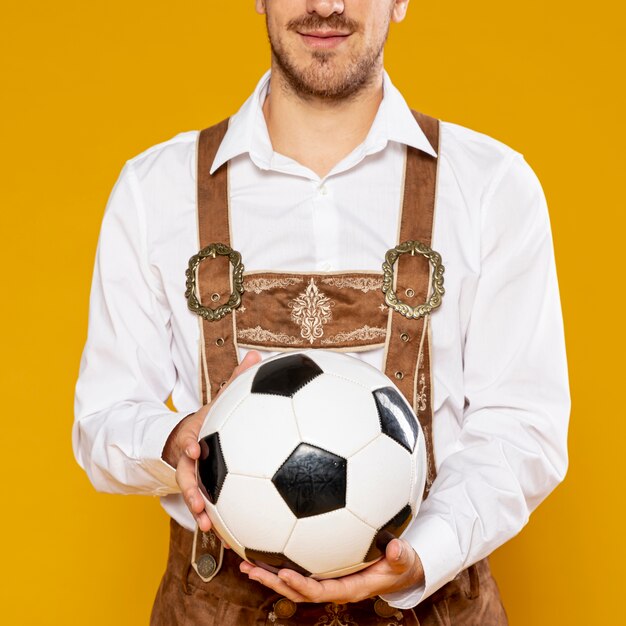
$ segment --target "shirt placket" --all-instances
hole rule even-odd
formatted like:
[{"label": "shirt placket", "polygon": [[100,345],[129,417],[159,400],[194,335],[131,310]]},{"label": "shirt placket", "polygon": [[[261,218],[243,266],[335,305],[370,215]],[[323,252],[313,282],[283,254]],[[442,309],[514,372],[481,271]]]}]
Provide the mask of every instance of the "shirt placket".
[{"label": "shirt placket", "polygon": [[313,216],[313,228],[315,252],[315,271],[330,272],[336,269],[340,252],[339,248],[340,232],[340,218],[334,198],[332,181],[327,179],[314,181]]}]

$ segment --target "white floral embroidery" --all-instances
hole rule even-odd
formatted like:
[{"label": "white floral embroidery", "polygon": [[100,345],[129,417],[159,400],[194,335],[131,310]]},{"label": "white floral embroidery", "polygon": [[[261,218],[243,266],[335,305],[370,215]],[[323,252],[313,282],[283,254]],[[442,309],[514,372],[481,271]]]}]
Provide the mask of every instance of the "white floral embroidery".
[{"label": "white floral embroidery", "polygon": [[419,389],[416,400],[417,402],[419,412],[422,412],[426,410],[427,406],[428,396],[427,398],[426,383],[425,374],[421,373],[419,377]]},{"label": "white floral embroidery", "polygon": [[351,288],[359,290],[365,293],[375,290],[381,290],[382,288],[383,281],[382,277],[355,277],[338,276],[334,277],[325,277],[321,279],[323,283],[340,288]]},{"label": "white floral embroidery", "polygon": [[316,340],[321,338],[324,334],[323,325],[329,322],[332,318],[331,308],[336,304],[322,292],[318,288],[313,278],[311,278],[309,284],[304,291],[293,301],[289,303],[289,307],[292,309],[291,318],[301,328],[300,333],[303,339],[312,344]]},{"label": "white floral embroidery", "polygon": [[372,327],[366,325],[352,331],[341,332],[331,336],[322,340],[322,344],[327,345],[347,342],[357,340],[366,340],[379,339],[383,340],[386,334],[386,328]]},{"label": "white floral embroidery", "polygon": [[239,328],[237,331],[237,339],[241,342],[251,341],[256,343],[271,342],[287,345],[295,345],[301,342],[294,336],[288,335],[284,333],[276,333],[258,326],[246,329]]},{"label": "white floral embroidery", "polygon": [[261,277],[252,279],[244,278],[244,287],[245,291],[251,291],[257,294],[259,294],[264,291],[276,288],[283,288],[303,282],[303,278],[299,277],[276,278],[270,279]]}]

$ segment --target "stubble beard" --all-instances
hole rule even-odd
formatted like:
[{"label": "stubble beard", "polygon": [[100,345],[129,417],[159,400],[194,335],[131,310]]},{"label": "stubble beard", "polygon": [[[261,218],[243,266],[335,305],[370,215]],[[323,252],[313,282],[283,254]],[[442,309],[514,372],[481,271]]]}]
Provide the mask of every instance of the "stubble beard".
[{"label": "stubble beard", "polygon": [[317,50],[312,52],[310,64],[303,68],[298,67],[278,37],[273,37],[268,25],[268,32],[273,62],[283,78],[282,84],[284,88],[303,99],[316,99],[328,102],[340,102],[354,98],[376,80],[382,67],[383,51],[389,29],[381,40],[367,49],[359,56],[355,55],[348,59],[344,66],[338,68],[333,62],[336,56],[334,51]]}]

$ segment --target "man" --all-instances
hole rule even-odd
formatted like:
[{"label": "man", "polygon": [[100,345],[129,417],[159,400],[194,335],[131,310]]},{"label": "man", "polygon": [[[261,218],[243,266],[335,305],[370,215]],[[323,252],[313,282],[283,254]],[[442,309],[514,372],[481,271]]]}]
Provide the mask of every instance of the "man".
[{"label": "man", "polygon": [[[432,332],[433,434],[437,476],[419,514],[402,539],[389,542],[384,559],[362,572],[336,580],[316,581],[285,569],[275,572],[224,556],[224,565],[212,560],[210,572],[198,567],[198,544],[215,540],[195,478],[195,461],[199,456],[198,433],[212,397],[225,382],[211,374],[221,361],[197,354],[211,343],[181,295],[181,275],[190,256],[198,251],[195,176],[198,133],[183,133],[128,161],[112,193],[103,223],[92,291],[89,331],[78,382],[74,439],[75,456],[97,488],[108,492],[157,494],[173,519],[170,559],[153,612],[153,623],[280,624],[416,624],[416,614],[422,624],[503,624],[507,622],[484,557],[524,527],[530,513],[563,478],[567,467],[566,438],[569,403],[562,326],[547,210],[540,184],[520,154],[492,138],[447,122],[438,124],[438,144],[429,138],[383,70],[383,50],[390,23],[404,20],[410,0],[256,0],[256,11],[265,15],[272,53],[271,69],[216,143],[207,167],[199,166],[198,174],[208,180],[228,170],[231,246],[242,253],[247,270],[332,273],[353,270],[379,271],[385,252],[397,244],[406,155],[438,164],[432,248],[440,253],[447,269],[444,304],[430,316],[422,337]],[[260,360],[259,351],[242,347],[244,334],[237,334],[240,363],[233,376]],[[380,369],[386,351],[372,344],[366,351],[348,350]],[[163,402],[171,394],[178,412],[169,411]],[[381,313],[393,321],[397,315],[381,304]],[[236,325],[246,314],[240,309],[230,317]],[[248,343],[275,353],[268,343]],[[203,398],[196,384],[203,371]],[[401,340],[414,345],[406,332]]]}]

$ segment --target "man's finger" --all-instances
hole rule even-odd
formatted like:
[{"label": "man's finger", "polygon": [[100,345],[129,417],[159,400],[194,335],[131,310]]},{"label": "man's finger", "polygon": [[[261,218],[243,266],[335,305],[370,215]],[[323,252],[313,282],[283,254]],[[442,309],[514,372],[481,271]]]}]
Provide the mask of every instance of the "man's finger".
[{"label": "man's finger", "polygon": [[352,602],[360,600],[372,594],[365,590],[370,588],[366,586],[367,580],[360,577],[349,577],[334,579],[327,579],[319,581],[309,577],[305,577],[291,570],[283,569],[278,574],[279,578],[295,591],[308,598],[313,602]]},{"label": "man's finger", "polygon": [[249,368],[255,365],[261,361],[261,356],[259,352],[255,350],[252,350],[247,353],[242,361],[234,370],[229,382],[235,378]]},{"label": "man's finger", "polygon": [[394,539],[386,546],[385,558],[393,570],[397,572],[403,572],[410,568],[413,564],[413,555],[415,554],[412,548],[405,541],[398,539]]},{"label": "man's finger", "polygon": [[180,488],[187,507],[194,516],[199,527],[202,531],[207,532],[211,529],[212,525],[205,508],[205,504],[201,494],[198,488],[195,472],[195,461],[184,456],[180,460],[177,469],[176,476],[176,480]]},{"label": "man's finger", "polygon": [[261,583],[287,598],[295,602],[307,602],[311,600],[303,596],[283,582],[277,575],[258,567],[252,567],[249,569],[243,566],[245,562],[240,565],[240,570],[248,575],[250,579]]},{"label": "man's finger", "polygon": [[403,554],[403,546],[401,540],[394,539],[387,544],[385,555],[388,561],[392,564],[400,562],[406,558],[406,555]]},{"label": "man's finger", "polygon": [[278,572],[278,578],[288,585],[290,589],[298,593],[313,602],[320,602],[324,601],[324,588],[320,582],[311,578],[305,577],[292,570],[283,569]]},{"label": "man's finger", "polygon": [[204,511],[196,516],[196,521],[200,530],[204,532],[207,532],[211,530],[212,526],[210,519],[205,511]]},{"label": "man's finger", "polygon": [[201,449],[196,437],[191,434],[185,437],[181,442],[181,447],[184,451],[185,455],[190,459],[195,460],[200,457]]},{"label": "man's finger", "polygon": [[187,506],[193,514],[197,516],[204,510],[205,506],[200,491],[199,491],[195,474],[195,462],[187,457],[183,456],[179,462],[176,474],[176,479]]},{"label": "man's finger", "polygon": [[[220,388],[218,392],[211,402],[213,402],[231,384],[235,378],[249,368],[261,361],[261,356],[258,351],[252,350],[247,353],[241,363],[235,367],[230,377],[224,386]],[[211,405],[204,405],[208,407]]]}]

